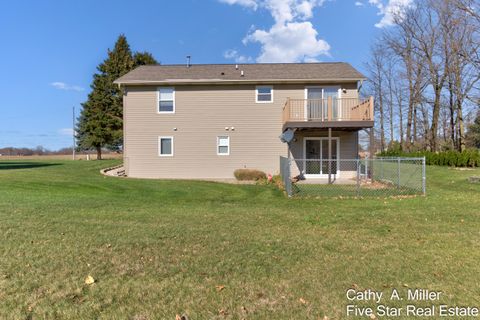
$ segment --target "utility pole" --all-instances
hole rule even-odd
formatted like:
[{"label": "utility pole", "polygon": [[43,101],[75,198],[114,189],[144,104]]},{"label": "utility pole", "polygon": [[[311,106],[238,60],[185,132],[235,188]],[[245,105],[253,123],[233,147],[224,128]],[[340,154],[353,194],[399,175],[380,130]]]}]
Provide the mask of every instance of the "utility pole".
[{"label": "utility pole", "polygon": [[75,106],[73,106],[72,123],[72,129],[73,127],[72,134],[73,139],[72,154],[72,160],[75,160],[75,149],[76,145],[75,132]]}]

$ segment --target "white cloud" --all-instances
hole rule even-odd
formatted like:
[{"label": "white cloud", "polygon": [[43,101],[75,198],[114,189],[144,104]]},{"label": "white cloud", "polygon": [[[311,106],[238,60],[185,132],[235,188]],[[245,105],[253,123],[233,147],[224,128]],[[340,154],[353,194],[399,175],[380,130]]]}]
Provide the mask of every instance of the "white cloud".
[{"label": "white cloud", "polygon": [[237,50],[230,49],[224,52],[224,57],[227,59],[233,60],[238,63],[249,63],[253,62],[253,58],[249,56],[240,55]]},{"label": "white cloud", "polygon": [[69,85],[63,82],[53,82],[49,84],[57,89],[61,90],[72,91],[84,91],[84,88],[76,85]]},{"label": "white cloud", "polygon": [[364,6],[364,3],[359,1],[356,1],[355,4],[355,6],[362,7],[360,6]]},{"label": "white cloud", "polygon": [[328,55],[330,47],[328,43],[323,40],[317,38],[318,34],[311,23],[307,21],[305,22],[289,22],[285,24],[275,24],[269,31],[260,30],[256,30],[250,34],[244,39],[246,43],[251,42],[256,42],[260,43],[262,47],[261,52],[257,59],[258,62],[299,62],[297,61],[311,62],[318,61],[317,57],[320,55]]},{"label": "white cloud", "polygon": [[378,28],[382,28],[387,27],[393,25],[396,16],[402,18],[405,9],[412,6],[414,1],[412,0],[389,0],[385,3],[381,0],[369,0],[369,3],[374,6],[376,6],[379,11],[378,15],[382,16],[381,21],[374,25]]},{"label": "white cloud", "polygon": [[260,6],[264,7],[269,10],[275,20],[276,24],[283,24],[287,22],[291,22],[295,20],[307,20],[313,17],[313,12],[312,12],[314,8],[323,4],[324,0],[266,0],[262,1],[258,1]]},{"label": "white cloud", "polygon": [[[255,29],[251,30],[243,40],[244,45],[251,43],[259,43],[261,46],[261,53],[256,59],[257,62],[298,62],[302,61],[306,62],[317,61],[320,55],[328,55],[330,47],[326,41],[318,38],[318,33],[313,26],[309,19],[313,18],[313,9],[322,5],[326,0],[218,0],[221,2],[231,4],[236,4],[256,10],[261,8],[269,11],[275,22],[273,26],[267,30]],[[241,55],[235,50],[228,50],[224,56],[228,59],[232,59],[247,58]]]},{"label": "white cloud", "polygon": [[72,136],[74,132],[75,131],[71,128],[61,128],[63,129],[59,129],[58,132],[61,135]]},{"label": "white cloud", "polygon": [[255,0],[218,0],[221,2],[232,5],[235,4],[241,5],[242,6],[251,8],[255,10],[258,8],[257,1]]}]

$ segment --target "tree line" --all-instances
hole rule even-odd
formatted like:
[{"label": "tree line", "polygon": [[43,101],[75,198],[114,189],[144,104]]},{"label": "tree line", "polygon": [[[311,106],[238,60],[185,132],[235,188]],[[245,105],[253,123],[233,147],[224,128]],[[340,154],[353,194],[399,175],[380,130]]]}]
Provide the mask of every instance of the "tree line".
[{"label": "tree line", "polygon": [[118,38],[112,50],[108,50],[107,57],[97,68],[97,72],[93,76],[93,81],[91,85],[91,91],[88,96],[87,101],[82,104],[82,109],[77,121],[76,131],[77,145],[78,150],[87,150],[94,149],[97,153],[97,159],[102,159],[102,149],[106,148],[112,150],[116,151],[121,149],[123,142],[123,92],[113,81],[139,66],[144,65],[153,65],[158,63],[151,53],[145,52],[132,52],[125,36],[122,34]]},{"label": "tree line", "polygon": [[394,26],[383,31],[372,46],[370,58],[366,66],[370,76],[367,91],[375,97],[376,137],[380,151],[396,148],[408,151],[427,150],[431,151],[452,150],[464,151],[467,147],[480,147],[480,85],[480,31],[479,0],[417,0],[411,5],[395,13]]},{"label": "tree line", "polygon": [[68,147],[53,151],[42,146],[38,146],[34,148],[26,148],[8,147],[0,148],[0,156],[18,156],[47,155],[63,155],[72,154],[73,149]]}]

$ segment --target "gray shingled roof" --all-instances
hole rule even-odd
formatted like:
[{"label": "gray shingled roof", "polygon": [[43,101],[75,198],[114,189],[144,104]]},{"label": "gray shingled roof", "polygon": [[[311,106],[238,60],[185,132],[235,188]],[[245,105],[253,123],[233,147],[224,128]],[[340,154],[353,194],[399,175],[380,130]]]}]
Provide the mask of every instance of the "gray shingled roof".
[{"label": "gray shingled roof", "polygon": [[[194,64],[189,67],[185,65],[167,65],[141,66],[137,68],[116,80],[115,83],[120,84],[139,84],[172,83],[205,83],[228,82],[284,82],[307,81],[355,81],[365,79],[365,77],[348,63],[342,63],[282,63],[260,64],[238,64],[238,71],[235,64]],[[240,76],[242,70],[245,76]]]}]

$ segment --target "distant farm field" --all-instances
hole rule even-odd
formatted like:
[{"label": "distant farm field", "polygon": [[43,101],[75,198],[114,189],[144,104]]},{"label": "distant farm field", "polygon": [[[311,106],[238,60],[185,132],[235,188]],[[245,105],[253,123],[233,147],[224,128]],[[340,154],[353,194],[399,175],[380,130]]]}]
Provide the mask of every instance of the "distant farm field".
[{"label": "distant farm field", "polygon": [[[480,170],[458,170],[427,166],[427,197],[379,199],[288,199],[274,186],[221,184],[216,182],[149,180],[103,177],[98,170],[118,163],[122,160],[89,161],[45,160],[28,159],[5,161],[0,158],[0,319],[175,319],[176,315],[187,314],[189,319],[325,319],[345,319],[348,301],[345,294],[349,288],[378,290],[388,294],[395,287],[403,294],[411,287],[442,291],[441,304],[480,306],[480,185],[467,182],[469,176],[480,175]],[[374,302],[354,302],[359,305],[375,306]],[[94,284],[85,284],[88,275],[93,278]],[[403,306],[407,303],[396,301],[392,305]],[[395,319],[412,319],[403,315]]]},{"label": "distant farm field", "polygon": [[[40,155],[22,156],[18,156],[0,155],[0,161],[9,160],[20,160],[18,161],[24,160],[28,161],[29,160],[71,160],[73,155]],[[102,154],[102,158],[106,160],[118,159],[122,159],[123,154],[115,153]],[[87,160],[87,154],[76,154],[75,159],[78,160]],[[89,155],[91,160],[96,159],[96,154],[93,153]]]}]

